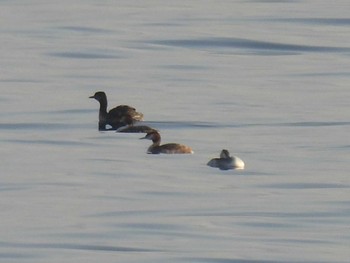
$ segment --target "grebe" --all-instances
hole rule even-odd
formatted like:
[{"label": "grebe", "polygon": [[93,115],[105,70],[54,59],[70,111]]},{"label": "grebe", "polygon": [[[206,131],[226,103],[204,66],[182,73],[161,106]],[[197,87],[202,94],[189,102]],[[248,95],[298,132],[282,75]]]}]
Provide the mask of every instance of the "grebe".
[{"label": "grebe", "polygon": [[156,131],[156,130],[148,126],[144,125],[134,125],[134,122],[131,115],[127,114],[121,118],[121,122],[125,123],[126,125],[127,126],[123,126],[117,129],[116,132],[127,133],[147,133],[152,131]]},{"label": "grebe", "polygon": [[148,148],[147,153],[152,154],[158,154],[162,153],[169,154],[186,154],[193,153],[193,150],[189,147],[185,145],[175,143],[171,143],[160,145],[161,140],[161,136],[158,132],[154,130],[155,131],[148,132],[145,137],[139,139],[147,139],[152,140],[153,144]]},{"label": "grebe", "polygon": [[210,160],[207,164],[207,165],[212,167],[216,167],[222,170],[237,169],[244,169],[245,164],[244,163],[239,157],[233,156],[231,157],[228,151],[229,150],[223,149],[220,154],[220,158],[214,158]]},{"label": "grebe", "polygon": [[88,97],[91,98],[96,99],[100,104],[98,129],[101,130],[107,130],[106,127],[107,124],[112,126],[111,130],[114,130],[122,126],[123,126],[127,125],[121,121],[121,119],[124,115],[128,114],[133,117],[132,118],[133,121],[139,121],[143,120],[143,114],[138,112],[136,112],[135,108],[125,105],[121,105],[114,108],[107,112],[107,97],[104,91],[99,91],[94,94],[95,95]]}]

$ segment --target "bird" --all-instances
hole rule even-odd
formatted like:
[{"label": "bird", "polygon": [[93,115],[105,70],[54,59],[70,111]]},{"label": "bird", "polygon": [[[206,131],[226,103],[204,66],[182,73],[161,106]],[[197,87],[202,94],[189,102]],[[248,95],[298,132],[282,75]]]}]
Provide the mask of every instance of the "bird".
[{"label": "bird", "polygon": [[147,139],[152,140],[153,144],[148,148],[147,153],[150,154],[158,154],[162,153],[167,154],[192,154],[193,150],[188,146],[182,144],[172,143],[171,143],[160,145],[161,139],[161,137],[158,131],[154,130],[147,133],[145,137],[139,138],[142,139]]},{"label": "bird", "polygon": [[220,154],[220,158],[214,158],[210,160],[207,164],[208,166],[213,167],[219,168],[220,170],[239,169],[244,169],[245,165],[243,161],[238,157],[234,156],[230,156],[229,150],[223,149]]},{"label": "bird", "polygon": [[123,133],[147,133],[152,131],[156,131],[155,129],[146,125],[134,125],[134,122],[131,115],[130,114],[126,114],[121,118],[121,122],[125,123],[126,125],[121,127],[116,130],[116,132]]},{"label": "bird", "polygon": [[[120,105],[114,108],[107,112],[107,97],[104,91],[99,91],[94,94],[95,95],[88,97],[92,99],[96,99],[100,103],[99,116],[98,128],[100,131],[111,130],[115,130],[122,126],[127,125],[121,121],[122,117],[128,114],[131,116],[133,121],[143,121],[143,114],[136,111],[136,109],[127,105]],[[113,128],[107,129],[105,125],[109,125]]]}]

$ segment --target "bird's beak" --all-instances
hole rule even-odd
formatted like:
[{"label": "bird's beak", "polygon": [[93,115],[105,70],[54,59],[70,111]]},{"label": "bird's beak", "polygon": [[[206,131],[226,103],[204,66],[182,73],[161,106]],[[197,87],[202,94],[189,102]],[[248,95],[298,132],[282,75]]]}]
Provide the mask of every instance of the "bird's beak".
[{"label": "bird's beak", "polygon": [[96,98],[93,96],[95,95],[88,97],[90,98]]},{"label": "bird's beak", "polygon": [[145,137],[138,138],[141,139],[147,139],[145,135]]}]

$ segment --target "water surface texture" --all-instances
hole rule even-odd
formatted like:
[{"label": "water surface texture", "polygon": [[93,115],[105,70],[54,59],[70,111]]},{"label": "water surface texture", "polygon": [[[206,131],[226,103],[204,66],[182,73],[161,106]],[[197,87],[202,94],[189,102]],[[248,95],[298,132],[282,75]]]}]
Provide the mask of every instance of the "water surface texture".
[{"label": "water surface texture", "polygon": [[[349,1],[293,1],[248,1],[96,1],[31,1],[0,1],[1,66],[0,125],[1,182],[0,187],[0,262],[34,263],[47,262],[95,262],[152,263],[177,262],[233,263],[350,262],[350,181],[349,177],[350,135],[350,32]],[[160,131],[163,142],[178,142],[191,146],[195,153],[191,155],[146,155],[149,140],[138,140],[143,134],[121,134],[97,131],[98,102],[87,98],[100,89],[107,93],[110,107],[128,103],[144,114],[146,123]],[[207,161],[217,156],[224,147],[245,161],[246,169],[223,171],[206,166]]]}]

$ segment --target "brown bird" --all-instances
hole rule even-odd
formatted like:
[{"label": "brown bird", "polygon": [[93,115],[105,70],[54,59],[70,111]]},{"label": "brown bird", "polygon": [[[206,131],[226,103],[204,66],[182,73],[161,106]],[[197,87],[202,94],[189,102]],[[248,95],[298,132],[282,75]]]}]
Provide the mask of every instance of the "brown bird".
[{"label": "brown bird", "polygon": [[148,148],[147,153],[152,154],[158,154],[162,153],[169,154],[188,154],[193,153],[193,150],[188,146],[180,144],[175,143],[171,143],[160,145],[161,140],[161,136],[158,132],[154,130],[155,131],[148,132],[145,137],[139,139],[147,139],[152,140],[153,144]]}]

